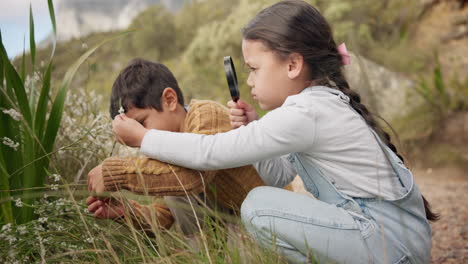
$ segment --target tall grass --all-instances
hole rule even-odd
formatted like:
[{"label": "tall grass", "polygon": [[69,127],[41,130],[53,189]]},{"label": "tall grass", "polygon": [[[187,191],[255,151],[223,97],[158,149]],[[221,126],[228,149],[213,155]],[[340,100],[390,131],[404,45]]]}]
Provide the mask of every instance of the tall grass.
[{"label": "tall grass", "polygon": [[[58,89],[53,89],[51,82],[53,67],[54,48],[46,67],[41,71],[36,71],[36,63],[35,59],[36,47],[34,36],[34,24],[32,8],[29,12],[30,28],[30,60],[32,78],[26,75],[26,68],[25,53],[24,51],[20,71],[15,68],[9,59],[0,34],[0,111],[0,138],[4,144],[0,144],[0,225],[8,223],[25,223],[34,218],[33,208],[27,206],[19,207],[12,203],[10,197],[22,197],[25,204],[31,205],[38,195],[38,189],[44,187],[45,180],[48,175],[51,157],[54,152],[54,145],[61,122],[63,113],[65,100],[73,77],[80,66],[97,48],[114,38],[105,40],[83,54],[67,71]],[[48,5],[54,33],[54,47],[56,30],[55,15],[53,3],[49,0]],[[34,96],[39,88],[38,97]]]},{"label": "tall grass", "polygon": [[116,222],[111,220],[97,219],[86,213],[86,209],[82,201],[77,202],[63,197],[59,198],[51,195],[46,197],[42,197],[32,205],[39,218],[20,225],[4,225],[0,233],[0,263],[66,263],[70,262],[103,263],[286,263],[276,252],[269,249],[264,249],[249,237],[238,222],[238,218],[226,217],[218,212],[209,211],[211,218],[205,218],[205,240],[200,234],[196,234],[189,238],[184,236],[174,228],[164,231],[155,229],[150,233],[143,232],[132,222]]}]

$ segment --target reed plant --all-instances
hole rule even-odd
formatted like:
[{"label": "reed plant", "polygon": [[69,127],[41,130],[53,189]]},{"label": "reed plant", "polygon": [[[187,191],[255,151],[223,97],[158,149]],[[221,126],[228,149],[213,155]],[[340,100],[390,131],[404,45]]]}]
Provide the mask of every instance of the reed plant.
[{"label": "reed plant", "polygon": [[[65,101],[72,80],[77,70],[95,50],[105,43],[127,32],[105,40],[88,50],[75,62],[68,69],[60,84],[55,88],[51,81],[54,68],[53,62],[55,47],[56,25],[54,8],[52,0],[48,0],[49,12],[53,30],[54,42],[50,58],[43,67],[38,67],[36,61],[36,45],[34,35],[34,23],[32,7],[29,12],[30,36],[30,77],[26,72],[26,55],[24,50],[19,71],[17,70],[10,60],[3,43],[0,32],[0,136],[1,142],[0,149],[0,225],[11,223],[21,224],[32,220],[35,216],[31,205],[40,194],[39,190],[44,187],[45,179],[56,171],[51,161],[51,155],[57,151],[54,147],[58,132],[61,124]],[[13,200],[20,197],[24,206],[18,206]]]}]

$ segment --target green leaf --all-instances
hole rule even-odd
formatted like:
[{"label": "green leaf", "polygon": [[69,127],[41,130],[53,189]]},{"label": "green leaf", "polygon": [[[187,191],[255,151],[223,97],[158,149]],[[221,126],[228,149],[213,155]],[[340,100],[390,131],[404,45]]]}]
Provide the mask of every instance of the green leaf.
[{"label": "green leaf", "polygon": [[1,221],[4,223],[12,223],[14,219],[13,218],[13,212],[10,199],[10,193],[8,190],[10,189],[9,182],[9,177],[8,173],[6,169],[3,165],[5,162],[3,158],[1,151],[0,153],[0,211]]},{"label": "green leaf", "polygon": [[[32,10],[32,6],[30,2],[30,15],[29,19],[30,23],[30,44],[31,64],[31,70],[32,78],[34,78],[35,70],[35,60],[36,48],[35,39],[34,34],[35,36],[34,23]],[[34,108],[33,107],[35,100],[34,93],[35,85],[35,81],[31,82],[30,91],[29,96],[30,94],[29,100],[30,108]]]},{"label": "green leaf", "polygon": [[55,36],[57,32],[56,29],[56,22],[54,9],[53,2],[52,0],[48,0],[48,5],[50,17],[52,24],[52,26],[53,30]]},{"label": "green leaf", "polygon": [[443,95],[445,92],[445,86],[443,82],[443,77],[440,65],[438,63],[434,69],[434,83],[437,90],[440,94],[441,95]]},{"label": "green leaf", "polygon": [[[35,62],[35,56],[36,50],[34,32],[34,23],[32,9],[32,5],[30,4],[29,20],[30,26],[30,45],[31,63],[34,68]],[[31,71],[34,72],[34,71],[35,70]]]},{"label": "green leaf", "polygon": [[4,65],[5,71],[5,78],[7,82],[7,86],[11,86],[15,93],[19,108],[21,113],[28,124],[32,126],[32,118],[30,109],[25,89],[20,77],[9,60],[6,53],[3,43],[0,43],[0,55]]},{"label": "green leaf", "polygon": [[23,81],[23,83],[25,82],[26,78],[26,64],[25,47],[25,38],[24,36],[23,45],[23,50],[21,66],[21,77]]},{"label": "green leaf", "polygon": [[[4,71],[3,60],[1,58],[1,54],[0,56],[0,87],[3,87],[4,75]],[[1,29],[0,31],[0,41],[1,45],[0,49],[0,53],[5,53],[6,55],[6,50],[4,49],[3,44],[1,32]]]},{"label": "green leaf", "polygon": [[44,129],[46,123],[47,105],[48,100],[50,91],[51,79],[52,61],[50,61],[46,70],[43,81],[43,85],[41,91],[37,105],[34,122],[35,133],[39,139],[43,137],[44,133],[43,129]]},{"label": "green leaf", "polygon": [[56,46],[56,37],[57,33],[56,26],[55,12],[54,10],[53,1],[52,0],[48,0],[48,5],[50,18],[52,23],[53,33],[53,45],[51,55],[51,60],[53,57],[55,52]]}]

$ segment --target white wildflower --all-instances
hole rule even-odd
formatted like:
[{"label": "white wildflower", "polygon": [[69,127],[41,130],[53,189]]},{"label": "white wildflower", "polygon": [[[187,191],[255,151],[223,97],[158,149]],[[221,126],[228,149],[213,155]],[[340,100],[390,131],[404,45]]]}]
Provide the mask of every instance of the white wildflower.
[{"label": "white wildflower", "polygon": [[51,190],[55,191],[58,190],[58,186],[60,185],[57,184],[54,184],[50,185]]},{"label": "white wildflower", "polygon": [[19,197],[18,199],[14,200],[15,202],[15,206],[18,207],[22,207],[23,205],[23,203]]},{"label": "white wildflower", "polygon": [[48,219],[47,217],[41,217],[37,220],[41,223],[46,223]]},{"label": "white wildflower", "polygon": [[32,82],[32,80],[29,75],[26,76],[25,85],[24,83],[25,88],[30,87],[30,86]]},{"label": "white wildflower", "polygon": [[19,142],[15,142],[9,138],[7,137],[3,137],[3,144],[12,148],[16,151],[19,145]]},{"label": "white wildflower", "polygon": [[51,178],[55,181],[53,182],[57,182],[61,180],[61,176],[58,174],[53,174],[49,177]]},{"label": "white wildflower", "polygon": [[26,226],[19,226],[17,229],[17,230],[20,235],[24,235],[28,233]]},{"label": "white wildflower", "polygon": [[11,230],[11,225],[12,227],[11,223],[7,223],[9,224],[5,224],[2,228],[1,231],[4,232],[10,232]]},{"label": "white wildflower", "polygon": [[86,207],[84,210],[84,213],[89,214],[90,214],[90,212]]},{"label": "white wildflower", "polygon": [[44,227],[41,225],[37,225],[35,228],[36,233],[38,236],[38,232],[41,231],[41,232],[45,231]]},{"label": "white wildflower", "polygon": [[84,241],[88,243],[93,243],[94,242],[94,238],[90,238],[92,237],[88,238]]},{"label": "white wildflower", "polygon": [[10,109],[6,109],[2,111],[3,113],[8,115],[13,119],[17,121],[19,121],[21,119],[22,115],[14,109],[12,108]]},{"label": "white wildflower", "polygon": [[63,198],[61,198],[57,200],[56,203],[57,206],[64,206],[65,204],[65,199]]},{"label": "white wildflower", "polygon": [[17,241],[17,238],[13,236],[8,236],[7,239],[10,245]]},{"label": "white wildflower", "polygon": [[40,77],[38,72],[35,72],[33,76],[33,81],[36,82],[40,80]]}]

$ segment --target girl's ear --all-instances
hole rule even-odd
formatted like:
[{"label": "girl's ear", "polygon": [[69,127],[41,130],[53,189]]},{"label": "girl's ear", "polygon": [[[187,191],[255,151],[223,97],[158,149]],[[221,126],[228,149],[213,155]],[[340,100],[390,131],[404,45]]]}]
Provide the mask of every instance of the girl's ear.
[{"label": "girl's ear", "polygon": [[170,88],[172,87],[168,87],[164,89],[164,90],[161,97],[161,101],[163,110],[174,111],[177,109],[178,99],[177,94],[174,89]]},{"label": "girl's ear", "polygon": [[291,79],[295,79],[300,76],[302,71],[304,67],[304,60],[302,55],[298,53],[293,53],[289,55],[287,60],[288,64],[287,63],[288,71],[288,77]]}]

